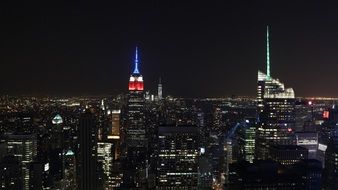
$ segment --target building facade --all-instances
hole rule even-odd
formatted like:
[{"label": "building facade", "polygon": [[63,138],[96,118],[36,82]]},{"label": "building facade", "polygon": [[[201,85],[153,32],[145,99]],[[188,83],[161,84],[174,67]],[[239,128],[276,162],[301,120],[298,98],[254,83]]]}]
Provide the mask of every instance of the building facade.
[{"label": "building facade", "polygon": [[160,190],[169,189],[197,189],[198,181],[198,166],[199,144],[199,135],[197,126],[160,126],[158,130],[158,139],[157,162],[156,188]]},{"label": "building facade", "polygon": [[97,189],[97,134],[97,130],[96,119],[94,115],[91,110],[86,110],[86,112],[82,114],[79,121],[78,132],[78,142],[77,163],[77,167],[78,175],[77,179],[79,186],[78,188],[82,190],[92,190]]}]

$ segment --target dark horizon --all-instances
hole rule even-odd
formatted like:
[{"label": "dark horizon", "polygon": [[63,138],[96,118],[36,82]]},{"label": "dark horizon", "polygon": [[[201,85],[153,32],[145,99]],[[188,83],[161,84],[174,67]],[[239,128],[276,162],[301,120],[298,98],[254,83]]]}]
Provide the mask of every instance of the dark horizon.
[{"label": "dark horizon", "polygon": [[335,72],[338,68],[338,54],[338,26],[335,21],[338,16],[337,2],[323,3],[313,1],[281,2],[262,1],[258,2],[239,2],[235,1],[207,3],[194,2],[148,1],[139,2],[123,1],[87,3],[83,2],[32,2],[20,4],[2,2],[0,8],[2,25],[0,51],[1,70],[0,75],[0,94],[19,95],[23,94],[46,95],[80,95],[119,94],[128,92],[128,78],[132,71],[135,46],[139,46],[140,60],[140,71],[144,78],[146,91],[156,92],[158,77],[162,78],[164,95],[187,97],[222,97],[234,95],[243,96],[256,96],[257,70],[265,71],[265,35],[266,25],[270,25],[270,42],[271,76],[280,79],[286,86],[294,89],[297,97],[310,97],[315,96],[338,97],[338,89],[332,85],[338,82]]}]

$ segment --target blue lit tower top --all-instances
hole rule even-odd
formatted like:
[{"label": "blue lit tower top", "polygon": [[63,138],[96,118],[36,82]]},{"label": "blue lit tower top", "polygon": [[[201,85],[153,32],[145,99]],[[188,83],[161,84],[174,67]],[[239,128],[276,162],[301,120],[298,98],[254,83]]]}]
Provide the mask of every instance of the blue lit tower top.
[{"label": "blue lit tower top", "polygon": [[138,62],[139,64],[138,57],[138,47],[136,47],[135,56],[135,58],[134,65],[135,63],[134,68],[133,74],[140,74],[138,68]]}]

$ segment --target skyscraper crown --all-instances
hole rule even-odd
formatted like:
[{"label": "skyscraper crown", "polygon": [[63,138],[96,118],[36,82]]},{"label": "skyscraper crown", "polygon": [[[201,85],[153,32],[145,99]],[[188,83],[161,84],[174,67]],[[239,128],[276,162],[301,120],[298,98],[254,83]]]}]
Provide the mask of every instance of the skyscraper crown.
[{"label": "skyscraper crown", "polygon": [[128,89],[132,91],[143,91],[144,87],[143,78],[139,71],[138,66],[139,61],[138,60],[138,48],[136,47],[135,55],[134,68],[133,72],[130,77],[129,82]]}]

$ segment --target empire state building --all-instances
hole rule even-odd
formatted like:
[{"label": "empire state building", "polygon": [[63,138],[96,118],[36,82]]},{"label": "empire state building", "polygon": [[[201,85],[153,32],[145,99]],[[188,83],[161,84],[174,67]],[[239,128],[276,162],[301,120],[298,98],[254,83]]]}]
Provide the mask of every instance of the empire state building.
[{"label": "empire state building", "polygon": [[129,90],[128,96],[127,113],[127,117],[125,133],[125,142],[124,140],[125,148],[124,177],[123,184],[124,188],[143,188],[146,184],[146,174],[147,152],[148,143],[146,133],[144,106],[145,101],[144,96],[144,88],[143,77],[139,71],[139,65],[138,50],[136,47],[134,65],[134,69],[131,75],[130,75],[128,88]]}]

